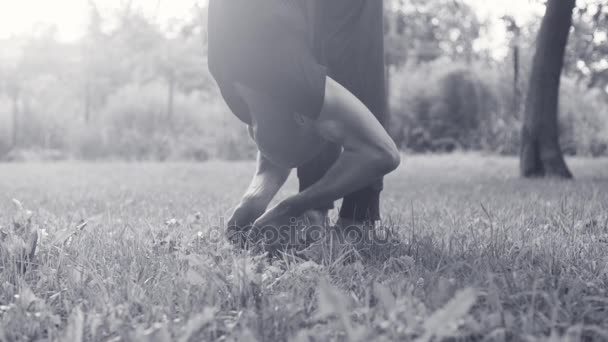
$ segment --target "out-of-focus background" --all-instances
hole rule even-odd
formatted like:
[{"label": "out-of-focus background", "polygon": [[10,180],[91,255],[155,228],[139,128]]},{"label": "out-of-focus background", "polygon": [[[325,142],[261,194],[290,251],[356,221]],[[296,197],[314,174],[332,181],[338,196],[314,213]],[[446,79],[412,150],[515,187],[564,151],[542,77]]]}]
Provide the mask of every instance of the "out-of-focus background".
[{"label": "out-of-focus background", "polygon": [[[206,43],[207,4],[201,0],[0,0],[0,161],[30,161],[26,163],[0,163],[0,342],[7,341],[446,341],[608,341],[608,89],[608,0],[565,0],[540,0],[385,0],[388,103],[391,112],[390,133],[407,155],[402,166],[386,177],[381,202],[382,222],[361,241],[351,226],[309,231],[324,238],[300,253],[289,252],[272,260],[251,250],[243,253],[223,239],[227,220],[251,178],[255,150],[242,124],[228,111],[208,71]],[[275,202],[299,189],[294,176],[276,196]],[[559,120],[555,109],[559,87]],[[312,224],[307,219],[289,227]],[[553,177],[572,178],[577,181],[565,182]],[[289,237],[302,236],[290,228]]]},{"label": "out-of-focus background", "polygon": [[[26,0],[18,2],[0,1],[0,159],[7,161],[80,159],[169,160],[245,159],[253,156],[255,151],[241,123],[229,113],[207,69],[206,32],[207,2],[191,0],[121,0],[67,0],[48,2]],[[522,111],[536,38],[544,10],[544,2],[533,0],[493,1],[475,0],[386,0],[385,28],[387,75],[391,116],[390,133],[402,149],[411,152],[448,152],[456,150],[478,150],[504,154],[517,154],[520,143]],[[608,156],[608,8],[604,1],[579,0],[575,9],[562,78],[559,123],[561,147],[567,155]]]}]

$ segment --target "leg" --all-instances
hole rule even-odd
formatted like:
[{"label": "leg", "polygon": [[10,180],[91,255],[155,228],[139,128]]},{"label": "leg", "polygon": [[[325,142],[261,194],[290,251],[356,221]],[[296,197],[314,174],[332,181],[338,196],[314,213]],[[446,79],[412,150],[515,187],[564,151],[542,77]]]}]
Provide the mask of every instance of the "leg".
[{"label": "leg", "polygon": [[[297,168],[297,173],[299,184],[299,191],[303,191],[321,179],[328,169],[330,168],[340,155],[342,147],[335,144],[328,144],[326,148],[316,157],[312,160]],[[328,202],[326,203],[320,203],[315,209],[322,212],[326,212],[334,207],[334,202]]]},{"label": "leg", "polygon": [[291,219],[299,216],[308,210],[315,208],[318,204],[333,201],[346,195],[356,189],[361,189],[369,185],[373,181],[394,170],[399,164],[400,156],[396,146],[386,131],[365,105],[360,100],[338,83],[328,77],[326,85],[324,104],[320,116],[315,122],[317,131],[324,139],[343,146],[343,151],[337,160],[321,179],[305,190],[282,201],[278,205],[264,213],[254,224],[255,228],[263,229],[270,228],[280,233],[265,241],[266,249],[273,250],[281,247],[276,237],[280,237],[285,228],[289,228]]},{"label": "leg", "polygon": [[[299,192],[305,191],[305,190],[321,179],[338,158],[342,150],[342,146],[335,144],[328,144],[324,150],[312,160],[298,167],[297,172],[299,183]],[[307,211],[303,215],[303,219],[309,230],[311,227],[313,232],[320,227],[324,230],[329,227],[330,223],[328,214],[329,210],[334,209],[334,200],[320,203],[312,209]],[[315,242],[320,236],[308,236],[307,234],[305,244],[308,245]]]},{"label": "leg", "polygon": [[237,207],[234,209],[227,223],[227,228],[226,235],[229,241],[244,248],[247,243],[247,239],[248,231],[252,224],[256,220],[262,215],[273,198],[286,181],[290,172],[290,170],[279,167],[270,162],[260,153],[258,153],[256,170],[250,184]]},{"label": "leg", "polygon": [[[370,110],[379,122],[384,126],[387,120],[384,56],[383,29],[383,8],[382,1],[357,0],[335,0],[330,2],[324,1],[319,4],[321,12],[321,36],[324,32],[331,33],[324,37],[324,45],[321,49],[323,53],[322,59],[326,62],[330,71],[330,76],[359,98]],[[345,197],[340,212],[342,226],[365,222],[372,223],[380,219],[380,196],[383,186],[383,178],[378,178],[370,185]],[[319,165],[324,168],[327,163]]]}]

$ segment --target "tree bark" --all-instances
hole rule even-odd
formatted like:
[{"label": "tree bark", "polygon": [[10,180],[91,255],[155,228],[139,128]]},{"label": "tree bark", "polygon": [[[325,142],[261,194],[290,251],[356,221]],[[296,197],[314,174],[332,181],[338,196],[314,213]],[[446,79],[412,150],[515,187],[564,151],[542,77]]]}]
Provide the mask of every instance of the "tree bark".
[{"label": "tree bark", "polygon": [[514,117],[518,118],[520,116],[521,104],[520,105],[521,97],[521,93],[519,89],[520,62],[520,48],[517,42],[513,47],[513,71],[514,75],[513,80],[513,113]]},{"label": "tree bark", "polygon": [[18,143],[18,135],[19,121],[18,123],[19,115],[19,97],[18,93],[16,93],[12,95],[12,107],[13,117],[12,142],[12,147],[13,149],[17,147]]},{"label": "tree bark", "polygon": [[174,102],[175,78],[174,72],[170,71],[168,75],[167,83],[168,83],[167,105],[167,109],[166,116],[169,123],[171,125],[173,120]]},{"label": "tree bark", "polygon": [[84,103],[84,120],[85,124],[88,124],[90,120],[91,112],[91,85],[90,78],[87,74],[87,78],[85,86]]},{"label": "tree bark", "polygon": [[522,144],[520,154],[520,172],[523,177],[550,177],[573,178],[565,162],[559,142],[558,121],[558,111],[560,78],[564,62],[564,56],[572,21],[572,14],[576,0],[548,0],[547,9],[538,35],[536,52],[534,58],[526,102],[522,132]]}]

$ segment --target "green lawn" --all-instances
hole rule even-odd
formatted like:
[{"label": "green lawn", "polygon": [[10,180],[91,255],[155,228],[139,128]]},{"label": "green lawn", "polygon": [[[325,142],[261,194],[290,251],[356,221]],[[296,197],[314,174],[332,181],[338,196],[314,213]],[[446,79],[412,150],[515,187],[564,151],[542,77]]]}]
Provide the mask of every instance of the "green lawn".
[{"label": "green lawn", "polygon": [[[0,250],[0,341],[72,340],[118,341],[221,340],[360,340],[493,341],[514,340],[549,341],[608,340],[608,160],[569,159],[576,181],[518,179],[516,159],[473,155],[403,157],[402,167],[386,180],[383,201],[384,225],[399,234],[402,242],[390,258],[350,262],[295,262],[290,258],[269,262],[266,258],[239,252],[220,238],[223,218],[246,186],[252,173],[253,163],[210,162],[201,164],[107,163],[0,164],[0,226],[5,234]],[[22,242],[18,236],[23,229],[37,229],[40,237],[36,256],[23,276],[17,266]],[[294,178],[282,195],[297,188]]]}]

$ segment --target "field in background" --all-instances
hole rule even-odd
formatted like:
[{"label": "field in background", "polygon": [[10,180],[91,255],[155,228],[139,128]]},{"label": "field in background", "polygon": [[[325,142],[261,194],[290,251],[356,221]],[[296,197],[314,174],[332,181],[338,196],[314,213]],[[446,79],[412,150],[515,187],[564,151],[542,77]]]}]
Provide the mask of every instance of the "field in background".
[{"label": "field in background", "polygon": [[[100,163],[0,164],[0,227],[7,235],[0,251],[0,341],[78,339],[102,341],[237,340],[367,340],[373,337],[377,340],[448,340],[452,337],[492,341],[512,340],[553,341],[564,335],[564,341],[608,340],[608,159],[569,159],[576,181],[518,180],[516,159],[458,154],[449,156],[405,156],[401,168],[386,180],[383,204],[384,225],[399,234],[401,242],[388,257],[343,264],[339,262],[294,262],[291,258],[270,263],[265,258],[240,253],[218,237],[223,216],[235,204],[253,172],[251,162],[165,163]],[[22,242],[12,234],[15,226],[38,229],[40,238],[37,256],[24,275],[19,275],[14,252]],[[282,195],[297,188],[294,178]]]}]

